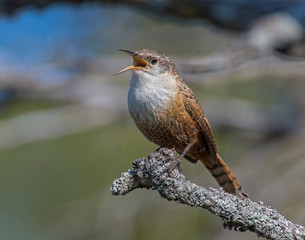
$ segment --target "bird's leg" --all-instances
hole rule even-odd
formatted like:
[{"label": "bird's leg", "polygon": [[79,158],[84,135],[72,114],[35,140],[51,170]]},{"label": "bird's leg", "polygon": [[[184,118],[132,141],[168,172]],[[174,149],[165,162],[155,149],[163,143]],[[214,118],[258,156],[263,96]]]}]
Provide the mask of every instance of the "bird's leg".
[{"label": "bird's leg", "polygon": [[185,156],[189,150],[194,144],[194,142],[192,142],[188,144],[185,148],[183,152],[178,158],[174,159],[168,167],[167,167],[166,171],[169,175],[178,165],[179,171],[181,171],[180,164],[182,161],[182,160]]}]

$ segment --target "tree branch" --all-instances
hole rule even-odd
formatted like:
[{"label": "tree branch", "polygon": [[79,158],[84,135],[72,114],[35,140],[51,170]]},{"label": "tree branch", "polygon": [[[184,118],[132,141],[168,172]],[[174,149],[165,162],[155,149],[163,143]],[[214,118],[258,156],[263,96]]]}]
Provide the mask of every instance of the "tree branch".
[{"label": "tree branch", "polygon": [[124,195],[137,188],[144,188],[157,190],[162,197],[170,201],[174,201],[194,207],[201,207],[220,217],[223,221],[223,227],[237,231],[244,231],[249,230],[264,238],[277,240],[282,239],[289,239],[305,240],[305,228],[286,220],[278,211],[260,201],[258,202],[253,202],[245,195],[241,198],[225,192],[221,189],[214,189],[212,188],[206,189],[191,182],[186,180],[184,176],[176,168],[168,178],[164,172],[167,167],[175,157],[175,151],[162,148],[152,153],[148,157],[135,160],[131,169],[127,172],[122,173],[122,176],[114,181],[110,189],[113,195]]}]

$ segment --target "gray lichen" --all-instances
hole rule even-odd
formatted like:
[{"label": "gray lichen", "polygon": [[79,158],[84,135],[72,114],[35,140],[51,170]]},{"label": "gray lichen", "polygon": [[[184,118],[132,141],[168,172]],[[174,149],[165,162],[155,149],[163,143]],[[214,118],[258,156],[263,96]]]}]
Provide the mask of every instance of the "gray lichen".
[{"label": "gray lichen", "polygon": [[239,197],[225,192],[221,189],[215,189],[211,188],[207,189],[190,182],[176,169],[171,172],[170,177],[165,171],[170,163],[175,157],[175,151],[162,148],[145,158],[138,159],[133,162],[133,166],[128,172],[122,173],[121,177],[115,180],[111,186],[110,190],[113,195],[124,195],[137,188],[156,189],[162,197],[170,201],[174,201],[194,207],[201,207],[220,217],[222,219],[224,227],[236,231],[251,231],[264,238],[277,240],[281,239],[294,240],[305,240],[305,227],[293,223],[287,220],[276,210],[260,201],[258,202],[253,202],[246,196]]}]

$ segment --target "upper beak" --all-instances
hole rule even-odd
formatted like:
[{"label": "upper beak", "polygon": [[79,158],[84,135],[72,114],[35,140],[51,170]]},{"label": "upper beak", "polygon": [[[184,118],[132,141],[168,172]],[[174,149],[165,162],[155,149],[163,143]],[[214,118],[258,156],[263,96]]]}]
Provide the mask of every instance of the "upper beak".
[{"label": "upper beak", "polygon": [[131,51],[125,50],[117,50],[120,51],[125,52],[129,54],[133,57],[134,61],[133,65],[130,66],[125,68],[118,72],[114,74],[114,76],[129,70],[137,70],[145,68],[148,65],[147,62],[142,59],[138,57],[136,53]]}]

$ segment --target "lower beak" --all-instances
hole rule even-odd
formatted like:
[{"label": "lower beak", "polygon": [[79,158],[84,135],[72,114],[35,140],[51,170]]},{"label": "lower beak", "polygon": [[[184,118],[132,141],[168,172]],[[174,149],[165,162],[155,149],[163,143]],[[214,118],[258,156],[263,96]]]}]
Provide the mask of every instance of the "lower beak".
[{"label": "lower beak", "polygon": [[134,61],[133,65],[129,66],[114,74],[114,76],[120,74],[129,70],[140,70],[144,68],[148,65],[147,62],[137,56],[138,55],[134,52],[126,50],[118,50],[124,52],[125,52],[132,56],[134,60]]}]

